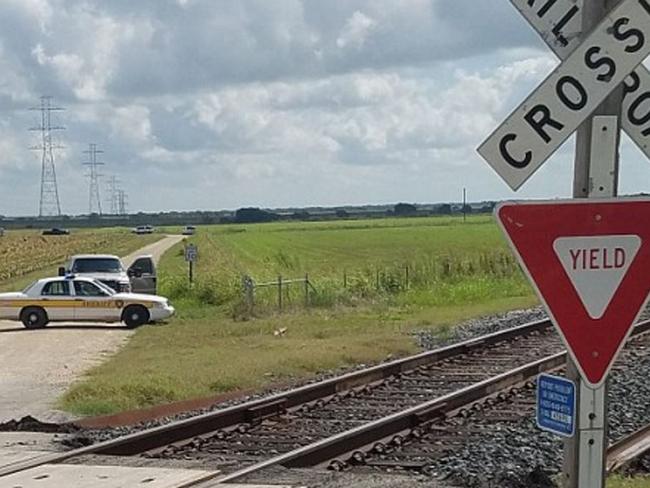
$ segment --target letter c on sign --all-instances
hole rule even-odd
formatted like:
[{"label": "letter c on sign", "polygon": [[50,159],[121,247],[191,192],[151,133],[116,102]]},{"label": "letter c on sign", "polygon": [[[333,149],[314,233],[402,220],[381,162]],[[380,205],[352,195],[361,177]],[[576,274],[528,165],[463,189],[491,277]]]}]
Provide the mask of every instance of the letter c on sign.
[{"label": "letter c on sign", "polygon": [[515,168],[520,169],[527,167],[530,163],[532,159],[532,155],[531,151],[527,151],[524,156],[523,160],[518,160],[513,157],[510,153],[508,148],[508,144],[516,140],[517,136],[514,134],[508,134],[502,138],[499,145],[499,149],[502,156],[506,161],[509,164]]}]

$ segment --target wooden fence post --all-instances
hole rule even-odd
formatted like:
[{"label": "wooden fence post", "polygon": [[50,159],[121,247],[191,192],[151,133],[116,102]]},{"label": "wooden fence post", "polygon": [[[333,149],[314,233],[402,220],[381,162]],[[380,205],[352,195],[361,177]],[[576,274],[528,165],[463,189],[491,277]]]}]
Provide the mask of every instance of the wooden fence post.
[{"label": "wooden fence post", "polygon": [[245,299],[247,307],[247,311],[249,315],[251,314],[253,309],[254,303],[254,283],[251,277],[245,274],[242,279],[244,289]]},{"label": "wooden fence post", "polygon": [[305,306],[308,307],[309,305],[309,278],[308,274],[305,274],[304,288],[305,296]]},{"label": "wooden fence post", "polygon": [[280,311],[282,311],[282,277],[280,274],[278,277],[278,306]]},{"label": "wooden fence post", "polygon": [[405,266],[405,289],[408,290],[410,285],[409,279],[410,281],[409,272],[409,266],[407,263]]}]

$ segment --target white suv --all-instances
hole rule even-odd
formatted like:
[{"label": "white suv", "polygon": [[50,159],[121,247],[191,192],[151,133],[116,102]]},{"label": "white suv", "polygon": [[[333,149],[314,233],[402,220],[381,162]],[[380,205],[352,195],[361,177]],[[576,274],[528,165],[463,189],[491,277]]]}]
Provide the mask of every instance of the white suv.
[{"label": "white suv", "polygon": [[127,271],[118,256],[90,254],[72,256],[65,267],[59,268],[59,276],[71,275],[95,279],[103,283],[119,293],[126,293],[130,292],[152,294],[156,294],[156,271],[152,256],[139,256]]}]

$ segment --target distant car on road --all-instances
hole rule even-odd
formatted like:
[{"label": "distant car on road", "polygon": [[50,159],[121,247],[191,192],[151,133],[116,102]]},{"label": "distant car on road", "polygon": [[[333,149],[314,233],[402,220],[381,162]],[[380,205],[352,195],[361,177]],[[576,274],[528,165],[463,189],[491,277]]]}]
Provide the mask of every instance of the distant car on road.
[{"label": "distant car on road", "polygon": [[154,230],[153,226],[149,225],[141,225],[143,226],[138,226],[132,230],[132,232],[139,235],[147,234],[151,234],[155,231]]},{"label": "distant car on road", "polygon": [[187,225],[189,226],[185,226],[182,232],[182,235],[194,235],[196,231],[196,227],[191,225]]},{"label": "distant car on road", "polygon": [[130,292],[156,294],[156,271],[152,256],[139,256],[127,270],[125,268],[119,257],[113,255],[89,254],[86,255],[76,255],[71,257],[64,267],[59,268],[59,276],[72,275],[95,279],[110,287],[116,292]]},{"label": "distant car on road", "polygon": [[70,233],[71,232],[67,229],[61,228],[50,228],[52,229],[47,229],[42,231],[42,235],[69,235]]},{"label": "distant car on road", "polygon": [[0,319],[21,321],[26,328],[31,329],[43,328],[50,322],[72,321],[97,322],[123,322],[131,329],[154,321],[166,319],[176,312],[165,297],[128,293],[118,293],[102,283],[93,279],[73,276],[39,279],[21,292],[0,293]]}]

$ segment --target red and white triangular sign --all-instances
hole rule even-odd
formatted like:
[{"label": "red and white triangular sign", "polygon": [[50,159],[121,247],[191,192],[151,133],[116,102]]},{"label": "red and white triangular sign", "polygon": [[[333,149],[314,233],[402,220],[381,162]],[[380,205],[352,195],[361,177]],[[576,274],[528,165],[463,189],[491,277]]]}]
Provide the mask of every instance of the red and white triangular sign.
[{"label": "red and white triangular sign", "polygon": [[594,387],[602,384],[644,307],[650,293],[650,200],[631,199],[627,200],[580,200],[545,202],[507,203],[499,205],[496,210],[497,218],[527,274],[587,383]]}]

